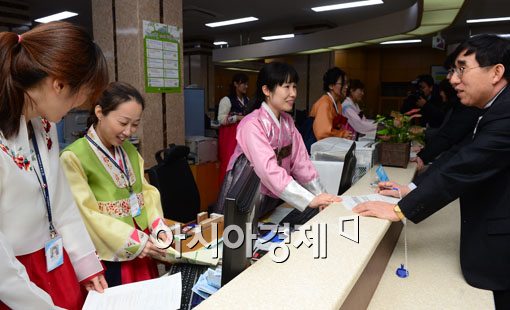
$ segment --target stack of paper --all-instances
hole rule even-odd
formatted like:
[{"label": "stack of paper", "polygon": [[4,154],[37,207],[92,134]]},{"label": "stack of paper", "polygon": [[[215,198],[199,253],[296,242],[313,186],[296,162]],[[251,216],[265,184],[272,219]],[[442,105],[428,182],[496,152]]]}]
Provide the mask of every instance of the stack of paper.
[{"label": "stack of paper", "polygon": [[157,309],[179,309],[181,304],[182,285],[180,272],[172,275],[155,279],[132,283],[118,286],[106,289],[103,294],[93,291],[89,292],[84,305],[82,309],[87,310],[94,310],[98,309],[105,310],[130,309],[136,310]]},{"label": "stack of paper", "polygon": [[202,298],[207,299],[211,295],[217,291],[221,286],[221,268],[214,270],[209,268],[206,272],[201,275],[198,280],[193,287],[192,290],[194,292]]}]

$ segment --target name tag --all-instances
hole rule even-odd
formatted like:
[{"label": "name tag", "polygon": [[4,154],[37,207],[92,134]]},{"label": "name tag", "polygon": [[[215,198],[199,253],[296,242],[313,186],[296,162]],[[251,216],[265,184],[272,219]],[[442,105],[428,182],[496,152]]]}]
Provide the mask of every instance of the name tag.
[{"label": "name tag", "polygon": [[130,194],[129,200],[131,215],[133,217],[140,215],[141,211],[138,201],[137,195],[134,192]]},{"label": "name tag", "polygon": [[55,238],[51,239],[45,243],[45,254],[46,258],[47,272],[49,272],[64,264],[63,263],[63,242],[61,236],[57,235]]}]

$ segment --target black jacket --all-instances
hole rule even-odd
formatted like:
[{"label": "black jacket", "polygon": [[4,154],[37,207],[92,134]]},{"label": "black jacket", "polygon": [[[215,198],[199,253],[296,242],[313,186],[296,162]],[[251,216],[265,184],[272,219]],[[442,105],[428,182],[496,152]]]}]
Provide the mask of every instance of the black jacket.
[{"label": "black jacket", "polygon": [[444,121],[439,130],[426,145],[417,155],[419,157],[426,163],[432,162],[435,158],[443,152],[449,149],[454,145],[460,143],[466,135],[471,135],[478,119],[484,110],[472,107],[463,106],[460,102],[456,102],[445,117]]},{"label": "black jacket", "polygon": [[415,223],[420,222],[460,196],[461,218],[460,260],[464,277],[469,284],[475,287],[492,290],[510,290],[510,87],[507,87],[486,111],[478,123],[476,131],[471,137],[472,141],[459,149],[456,153],[426,176],[419,184],[417,188],[402,199],[399,205],[406,217]]}]

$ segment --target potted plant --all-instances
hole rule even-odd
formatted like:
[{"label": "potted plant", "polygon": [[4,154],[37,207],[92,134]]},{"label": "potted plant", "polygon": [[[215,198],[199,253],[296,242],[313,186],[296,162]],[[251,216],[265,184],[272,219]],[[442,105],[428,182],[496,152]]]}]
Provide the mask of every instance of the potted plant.
[{"label": "potted plant", "polygon": [[379,115],[376,117],[376,121],[382,128],[377,131],[379,143],[378,155],[380,164],[388,166],[406,167],[409,161],[410,151],[410,145],[413,140],[423,144],[424,128],[419,126],[412,125],[412,119],[422,116],[418,113],[419,109],[414,109],[404,114],[394,111],[392,111],[389,117]]}]

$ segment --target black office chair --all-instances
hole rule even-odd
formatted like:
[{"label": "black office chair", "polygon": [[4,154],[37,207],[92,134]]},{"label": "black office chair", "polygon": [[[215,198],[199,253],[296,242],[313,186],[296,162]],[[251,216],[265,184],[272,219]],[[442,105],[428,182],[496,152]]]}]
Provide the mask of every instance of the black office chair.
[{"label": "black office chair", "polygon": [[198,212],[200,212],[200,195],[189,165],[187,159],[190,150],[187,146],[170,144],[169,148],[156,152],[155,156],[158,164],[145,171],[149,174],[150,183],[156,187],[160,191],[164,217],[176,221],[184,223],[189,222],[195,219]]}]

